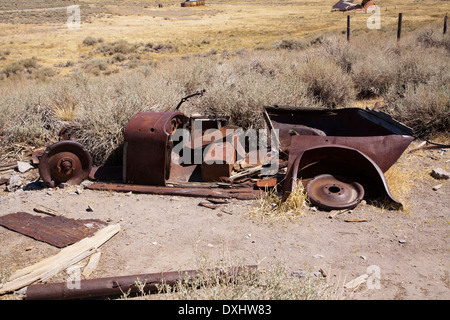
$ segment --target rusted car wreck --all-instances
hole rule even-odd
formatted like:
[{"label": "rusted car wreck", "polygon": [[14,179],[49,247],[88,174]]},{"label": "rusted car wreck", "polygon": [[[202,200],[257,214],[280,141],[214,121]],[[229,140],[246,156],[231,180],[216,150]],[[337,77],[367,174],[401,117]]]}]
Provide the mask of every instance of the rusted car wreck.
[{"label": "rusted car wreck", "polygon": [[[263,113],[269,133],[268,144],[257,146],[257,150],[250,148],[242,129],[228,124],[228,118],[190,117],[179,111],[180,104],[202,91],[183,99],[174,111],[138,113],[131,118],[124,130],[123,163],[116,167],[93,167],[90,154],[83,145],[66,137],[46,148],[39,161],[39,171],[42,179],[50,188],[62,183],[77,184],[88,178],[97,182],[87,187],[93,190],[111,190],[115,191],[217,198],[255,199],[262,196],[267,187],[281,186],[282,197],[286,198],[294,189],[299,181],[303,183],[311,203],[324,210],[352,208],[359,204],[361,200],[383,197],[398,207],[402,205],[390,193],[384,174],[398,159],[413,139],[411,129],[394,120],[385,113],[367,109],[354,108],[333,110],[274,106],[264,108]],[[232,173],[238,163],[247,163],[242,172]],[[256,153],[256,160],[247,160]]]},{"label": "rusted car wreck", "polygon": [[395,206],[401,206],[400,202],[391,195],[384,174],[398,159],[413,140],[411,129],[394,120],[383,112],[354,108],[331,110],[319,110],[271,107],[266,109],[273,127],[279,130],[279,135],[281,152],[288,155],[287,171],[283,183],[284,198],[296,187],[296,180],[301,179],[310,200],[314,204],[323,209],[343,209],[355,207],[364,197],[371,198],[385,197]]}]

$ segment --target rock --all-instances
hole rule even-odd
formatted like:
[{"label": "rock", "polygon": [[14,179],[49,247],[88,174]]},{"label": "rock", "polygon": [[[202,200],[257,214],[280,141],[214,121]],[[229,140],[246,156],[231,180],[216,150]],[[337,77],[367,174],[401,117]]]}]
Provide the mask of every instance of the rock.
[{"label": "rock", "polygon": [[434,190],[435,191],[436,191],[442,187],[443,185],[444,184],[439,184],[431,188]]},{"label": "rock", "polygon": [[57,188],[62,189],[70,187],[70,184],[63,182],[64,183],[60,183],[57,187]]},{"label": "rock", "polygon": [[92,206],[90,205],[89,204],[86,210],[86,211],[91,212],[95,211],[94,210]]},{"label": "rock", "polygon": [[18,175],[13,175],[12,178],[11,176],[7,185],[7,189],[9,192],[13,192],[20,188],[21,187],[23,182],[22,181],[21,177]]},{"label": "rock", "polygon": [[29,162],[19,161],[17,161],[18,171],[22,173],[23,173],[29,170],[34,168]]},{"label": "rock", "polygon": [[324,258],[324,256],[320,254],[315,254],[317,255],[312,256],[317,259]]},{"label": "rock", "polygon": [[441,168],[437,168],[432,170],[431,175],[433,177],[436,179],[442,179],[446,180],[450,178],[450,172],[448,172],[444,170]]},{"label": "rock", "polygon": [[91,185],[95,183],[93,182],[88,180],[84,180],[80,185],[81,186],[84,188],[86,188]]},{"label": "rock", "polygon": [[312,272],[307,272],[301,269],[291,272],[291,276],[295,276],[301,278],[312,277],[310,276],[319,277],[327,277],[327,275],[323,269],[318,270],[320,271]]},{"label": "rock", "polygon": [[305,270],[298,269],[300,270],[293,271],[291,274],[291,276],[296,276],[300,278],[302,278],[308,276],[309,273],[304,271]]},{"label": "rock", "polygon": [[398,242],[402,244],[406,243],[406,240],[402,239],[399,239]]}]

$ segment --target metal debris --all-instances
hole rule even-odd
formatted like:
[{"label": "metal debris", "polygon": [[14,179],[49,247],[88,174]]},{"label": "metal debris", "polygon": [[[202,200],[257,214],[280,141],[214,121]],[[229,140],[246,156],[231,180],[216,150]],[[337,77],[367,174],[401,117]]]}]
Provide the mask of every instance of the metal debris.
[{"label": "metal debris", "polygon": [[233,167],[236,160],[236,154],[235,150],[231,144],[227,142],[217,142],[209,145],[207,149],[201,165],[201,169],[202,177],[203,181],[220,181],[220,177],[230,177],[232,172]]},{"label": "metal debris", "polygon": [[69,140],[63,140],[48,146],[44,152],[39,162],[39,173],[44,182],[50,187],[56,187],[62,183],[66,183],[70,185],[75,185],[80,183],[87,178],[92,168],[92,159],[89,153],[83,145],[75,141]]},{"label": "metal debris", "polygon": [[0,225],[30,237],[34,239],[48,243],[59,248],[65,247],[74,243],[82,239],[92,235],[97,231],[107,225],[105,222],[98,220],[91,219],[83,220],[79,220],[71,219],[60,216],[43,217],[34,215],[24,212],[19,212],[15,213],[9,214],[0,217]]},{"label": "metal debris", "polygon": [[[384,113],[367,109],[352,108],[335,110],[282,107],[268,107],[266,110],[270,118],[272,126],[279,131],[279,137],[283,156],[288,158],[287,170],[283,183],[284,199],[295,189],[297,180],[300,178],[305,188],[309,190],[312,202],[322,209],[327,210],[351,208],[356,206],[362,200],[363,196],[372,197],[386,196],[395,207],[402,206],[400,202],[392,197],[383,173],[387,171],[396,161],[413,140],[411,129],[396,121]],[[327,182],[319,183],[318,177],[327,174]],[[291,135],[293,130],[299,134]]]},{"label": "metal debris", "polygon": [[87,187],[88,189],[95,190],[109,190],[123,192],[129,192],[147,194],[172,195],[195,197],[203,197],[222,198],[227,199],[231,198],[243,200],[249,200],[258,199],[262,194],[261,190],[256,190],[252,188],[243,188],[229,189],[215,188],[211,189],[207,188],[197,188],[175,187],[150,186],[144,185],[121,184],[105,183],[96,183]]},{"label": "metal debris", "polygon": [[242,267],[231,267],[227,269],[218,269],[201,271],[197,270],[189,270],[144,274],[82,280],[78,284],[76,288],[68,288],[67,283],[61,283],[39,284],[31,285],[27,288],[26,295],[26,300],[64,300],[79,299],[117,295],[122,295],[125,293],[137,293],[157,291],[159,286],[164,285],[172,286],[178,283],[182,282],[188,285],[196,278],[204,276],[214,279],[218,277],[210,277],[212,273],[219,276],[223,279],[228,278],[233,279],[240,274],[247,273],[257,269],[256,264]]},{"label": "metal debris", "polygon": [[[263,193],[262,189],[275,187],[278,183],[278,174],[283,173],[285,178],[281,181],[284,199],[295,189],[297,179],[301,179],[312,203],[318,207],[327,210],[353,208],[365,198],[386,196],[396,208],[402,204],[391,196],[384,174],[397,160],[412,141],[412,130],[380,111],[356,108],[337,109],[333,110],[274,106],[265,108],[263,114],[269,130],[275,129],[276,135],[270,135],[273,144],[279,142],[280,157],[273,155],[274,150],[247,150],[240,140],[242,129],[228,124],[227,118],[189,117],[178,111],[182,103],[191,97],[203,94],[203,89],[182,99],[173,112],[144,112],[134,115],[124,129],[123,166],[91,168],[89,154],[79,143],[68,140],[49,146],[42,156],[39,166],[41,177],[50,186],[62,183],[80,183],[83,178],[107,182],[88,186],[93,190],[113,190],[127,192],[222,198],[255,199]],[[257,153],[257,163],[252,164],[248,160]],[[185,161],[184,156],[193,157],[194,162]],[[218,185],[200,185],[208,182],[216,182]],[[86,167],[86,171],[75,171],[80,167]],[[276,170],[266,170],[275,166]],[[178,140],[181,132],[182,140]]]}]

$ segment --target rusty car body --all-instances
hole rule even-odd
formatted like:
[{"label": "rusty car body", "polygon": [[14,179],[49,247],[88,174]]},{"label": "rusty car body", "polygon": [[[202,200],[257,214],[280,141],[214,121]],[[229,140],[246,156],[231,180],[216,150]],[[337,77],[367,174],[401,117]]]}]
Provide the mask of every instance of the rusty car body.
[{"label": "rusty car body", "polygon": [[[364,198],[384,197],[397,207],[402,205],[391,195],[384,174],[397,160],[413,140],[411,129],[396,121],[383,112],[359,108],[331,109],[319,109],[272,106],[264,108],[263,114],[269,131],[275,132],[270,146],[258,146],[259,161],[251,169],[232,175],[238,154],[243,160],[256,150],[247,150],[244,143],[235,145],[230,154],[228,144],[243,129],[228,124],[228,117],[207,117],[201,116],[189,117],[179,111],[180,105],[190,97],[203,94],[203,90],[182,99],[174,111],[158,112],[144,112],[133,115],[124,129],[123,163],[116,167],[93,167],[89,152],[79,143],[64,136],[61,140],[47,147],[39,161],[39,170],[42,180],[51,188],[63,183],[78,184],[84,179],[99,180],[89,189],[206,197],[252,199],[260,197],[264,189],[281,183],[285,200],[301,180],[312,203],[322,209],[329,210],[355,207]],[[276,172],[263,175],[260,169],[264,167],[264,161],[277,161]],[[180,160],[181,156],[200,157],[200,161],[188,162]],[[214,161],[222,158],[225,162],[216,165]],[[274,144],[277,150],[277,158],[273,156]],[[260,179],[248,179],[259,174]],[[213,151],[223,151],[217,156]],[[284,174],[279,168],[286,169]],[[188,137],[184,136],[184,132],[188,132]],[[211,165],[207,160],[214,160]]]},{"label": "rusty car body", "polygon": [[285,198],[292,192],[297,185],[297,181],[301,180],[312,203],[323,209],[345,209],[354,207],[365,197],[385,197],[395,206],[401,206],[400,202],[391,195],[384,174],[397,160],[413,140],[411,129],[396,121],[383,112],[366,109],[355,108],[335,109],[337,110],[284,107],[275,106],[266,108],[271,127],[279,130],[280,153],[288,158],[286,175],[283,182],[283,194]]}]

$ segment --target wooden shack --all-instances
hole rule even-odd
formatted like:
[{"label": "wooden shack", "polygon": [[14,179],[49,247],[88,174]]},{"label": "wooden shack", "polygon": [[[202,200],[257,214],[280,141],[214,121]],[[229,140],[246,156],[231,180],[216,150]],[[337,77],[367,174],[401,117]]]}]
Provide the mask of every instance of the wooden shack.
[{"label": "wooden shack", "polygon": [[204,6],[205,4],[205,0],[188,0],[182,3],[181,2],[181,7],[185,7],[200,6]]}]

